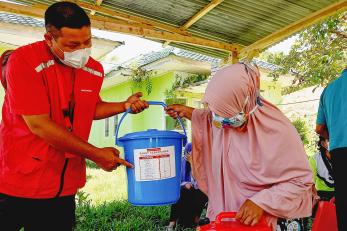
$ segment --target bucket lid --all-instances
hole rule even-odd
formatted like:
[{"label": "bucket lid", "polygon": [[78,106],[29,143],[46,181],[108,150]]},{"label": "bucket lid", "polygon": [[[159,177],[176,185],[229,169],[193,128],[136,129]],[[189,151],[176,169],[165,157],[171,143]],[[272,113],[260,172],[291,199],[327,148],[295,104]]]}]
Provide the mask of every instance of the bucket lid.
[{"label": "bucket lid", "polygon": [[123,141],[140,139],[151,138],[170,138],[183,139],[187,137],[185,135],[175,131],[165,131],[154,129],[149,129],[146,131],[136,132],[127,134],[119,139],[119,141]]}]

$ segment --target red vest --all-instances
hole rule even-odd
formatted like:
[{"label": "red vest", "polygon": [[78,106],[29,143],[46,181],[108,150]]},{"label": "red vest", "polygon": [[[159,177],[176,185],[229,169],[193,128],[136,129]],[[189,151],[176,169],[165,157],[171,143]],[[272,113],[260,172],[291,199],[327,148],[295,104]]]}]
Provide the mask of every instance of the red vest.
[{"label": "red vest", "polygon": [[[66,126],[62,110],[63,99],[59,90],[59,86],[66,84],[63,88],[73,87],[75,103],[73,125],[73,133],[87,142],[95,112],[96,104],[100,101],[99,94],[104,76],[103,69],[100,63],[90,58],[86,66],[80,69],[69,69],[74,71],[75,81],[73,86],[66,72],[67,67],[57,61],[44,41],[21,47],[12,53],[8,62],[6,75],[8,84],[2,112],[2,121],[0,127],[0,193],[19,197],[36,198],[51,198],[56,196],[62,186],[61,196],[76,194],[78,188],[83,187],[86,181],[86,174],[85,159],[81,157],[59,151],[31,132],[23,120],[22,115],[49,114],[51,119],[62,126]],[[64,185],[61,178],[66,158],[70,158],[64,174]],[[65,79],[59,85],[58,78]]]}]

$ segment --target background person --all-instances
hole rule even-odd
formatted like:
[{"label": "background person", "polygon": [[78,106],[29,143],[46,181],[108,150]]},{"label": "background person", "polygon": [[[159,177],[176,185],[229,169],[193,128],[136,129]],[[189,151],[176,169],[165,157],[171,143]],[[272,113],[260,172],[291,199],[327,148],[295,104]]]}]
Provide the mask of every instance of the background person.
[{"label": "background person", "polygon": [[324,90],[320,98],[316,124],[316,132],[321,136],[329,140],[329,151],[331,155],[332,171],[332,176],[334,180],[335,194],[335,199],[338,227],[339,231],[343,231],[347,230],[347,198],[346,176],[347,150],[347,122],[346,118],[347,108],[347,100],[345,96],[347,89],[347,67],[342,72],[341,76],[329,84]]},{"label": "background person", "polygon": [[191,160],[192,144],[188,143],[185,148],[184,153],[184,157],[182,161],[181,182],[181,186],[180,197],[178,201],[171,206],[169,227],[168,225],[167,230],[173,230],[177,224],[184,229],[187,228],[193,228],[198,224],[202,211],[206,204],[208,200],[207,196],[199,190],[197,183],[194,179],[192,175]]}]

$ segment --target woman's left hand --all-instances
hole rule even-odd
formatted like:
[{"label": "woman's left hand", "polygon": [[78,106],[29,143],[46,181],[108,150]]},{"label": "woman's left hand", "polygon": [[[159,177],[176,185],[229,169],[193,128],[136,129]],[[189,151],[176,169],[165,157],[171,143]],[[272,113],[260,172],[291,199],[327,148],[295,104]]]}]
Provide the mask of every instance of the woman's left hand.
[{"label": "woman's left hand", "polygon": [[242,223],[246,225],[250,225],[252,226],[258,223],[260,220],[264,212],[264,210],[256,204],[250,200],[248,198],[243,204],[240,209],[235,218],[239,220]]}]

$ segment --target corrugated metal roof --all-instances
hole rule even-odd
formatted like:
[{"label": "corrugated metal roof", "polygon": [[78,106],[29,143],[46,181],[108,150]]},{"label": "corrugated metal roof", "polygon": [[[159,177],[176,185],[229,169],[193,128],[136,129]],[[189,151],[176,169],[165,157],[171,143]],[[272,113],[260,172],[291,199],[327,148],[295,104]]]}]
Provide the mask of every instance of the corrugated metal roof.
[{"label": "corrugated metal roof", "polygon": [[[19,15],[6,13],[0,12],[0,22],[8,23],[13,24],[17,24],[26,26],[37,27],[41,28],[44,27],[44,21],[32,17],[28,17]],[[117,42],[120,45],[125,43],[122,41],[113,40],[108,38],[93,35],[94,38],[113,42]]]},{"label": "corrugated metal roof", "polygon": [[[226,0],[205,15],[187,30],[194,35],[214,40],[232,43],[237,43],[245,46],[249,45],[266,36],[308,15],[333,3],[338,2],[337,0],[322,0],[318,1],[306,0],[279,0],[269,1],[247,0]],[[205,0],[104,0],[102,5],[113,10],[119,10],[133,14],[143,16],[173,25],[178,26],[182,25],[201,9],[211,1]],[[203,48],[189,46],[192,50],[205,53],[213,53],[220,57],[225,57],[229,53]],[[180,48],[184,45],[180,43]]]},{"label": "corrugated metal roof", "polygon": [[44,27],[44,22],[43,20],[39,20],[31,17],[27,17],[13,14],[11,14],[0,12],[0,22],[4,22],[7,23],[24,25],[28,26],[37,27]]},{"label": "corrugated metal roof", "polygon": [[279,68],[282,68],[277,65],[270,63],[267,62],[262,60],[257,59],[253,59],[252,62],[253,62],[258,66],[265,69],[272,71],[275,71],[281,69]]},{"label": "corrugated metal roof", "polygon": [[138,56],[125,62],[120,64],[116,64],[113,66],[107,69],[107,71],[105,68],[105,73],[106,75],[121,68],[128,68],[135,63],[140,67],[142,67],[159,60],[167,57],[171,55],[175,55],[176,56],[203,62],[211,63],[212,66],[218,66],[221,60],[217,58],[215,58],[205,55],[198,53],[185,50],[172,47],[171,47],[160,50],[161,51],[152,52]]},{"label": "corrugated metal roof", "polygon": [[214,58],[198,53],[176,48],[170,47],[157,52],[152,52],[144,55],[140,58],[138,62],[139,66],[144,66],[151,63],[163,58],[170,56],[168,55],[173,55],[194,60],[199,61],[211,63],[219,63],[221,59]]},{"label": "corrugated metal roof", "polygon": [[[185,58],[203,62],[211,63],[211,77],[219,68],[221,60],[217,58],[212,57],[198,53],[176,48],[170,47],[159,51],[147,53],[134,58],[120,64],[116,64],[106,70],[105,68],[105,74],[107,75],[113,71],[117,71],[123,68],[129,68],[133,63],[137,63],[138,67],[142,67],[154,62],[172,55]],[[253,59],[253,62],[258,66],[265,69],[273,71],[279,69],[280,67],[274,64],[269,63],[258,59]]]},{"label": "corrugated metal roof", "polygon": [[[256,0],[225,0],[187,29],[194,36],[210,39],[215,41],[239,44],[243,46],[247,46],[293,23],[298,21],[315,12],[340,1],[338,0],[267,0],[262,1]],[[181,26],[211,1],[208,0],[104,0],[101,5],[109,10],[119,11],[139,16],[177,27]],[[171,45],[217,57],[226,57],[228,52],[188,45],[173,43]],[[49,5],[55,2],[54,0],[47,0],[43,1],[35,0],[12,0],[12,1],[30,5],[37,4],[44,4]],[[95,0],[84,0],[80,1],[91,4],[95,4]]]}]

